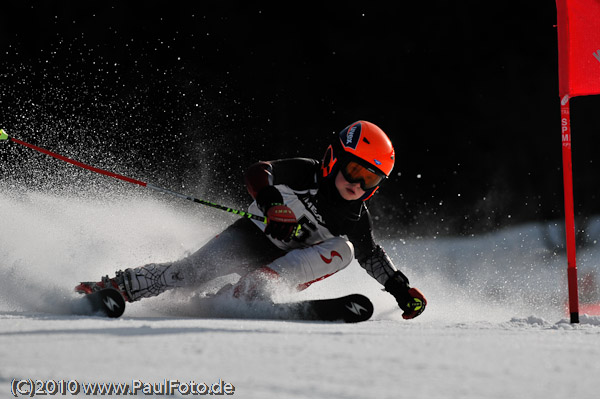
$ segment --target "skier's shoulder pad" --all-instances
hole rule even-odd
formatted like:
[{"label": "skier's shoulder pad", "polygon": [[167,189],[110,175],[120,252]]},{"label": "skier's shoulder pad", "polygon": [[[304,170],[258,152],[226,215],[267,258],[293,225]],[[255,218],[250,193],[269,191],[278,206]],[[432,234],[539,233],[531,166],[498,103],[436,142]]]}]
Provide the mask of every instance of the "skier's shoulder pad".
[{"label": "skier's shoulder pad", "polygon": [[320,162],[314,159],[306,158],[288,158],[268,162],[272,165],[273,183],[275,185],[281,184],[286,185],[295,190],[304,190],[317,188],[318,184],[318,173],[320,169]]}]

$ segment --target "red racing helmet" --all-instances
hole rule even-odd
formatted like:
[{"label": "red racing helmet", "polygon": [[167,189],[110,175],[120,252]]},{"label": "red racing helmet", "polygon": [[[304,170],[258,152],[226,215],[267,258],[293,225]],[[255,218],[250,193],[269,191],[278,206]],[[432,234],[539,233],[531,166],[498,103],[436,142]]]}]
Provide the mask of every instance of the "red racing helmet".
[{"label": "red racing helmet", "polygon": [[394,166],[395,158],[395,151],[389,138],[380,128],[371,122],[363,121],[358,121],[344,128],[336,137],[326,151],[322,164],[322,176],[325,178],[334,177],[339,170],[349,182],[359,182],[365,194],[361,199],[365,201],[371,197],[385,178],[389,176]]}]

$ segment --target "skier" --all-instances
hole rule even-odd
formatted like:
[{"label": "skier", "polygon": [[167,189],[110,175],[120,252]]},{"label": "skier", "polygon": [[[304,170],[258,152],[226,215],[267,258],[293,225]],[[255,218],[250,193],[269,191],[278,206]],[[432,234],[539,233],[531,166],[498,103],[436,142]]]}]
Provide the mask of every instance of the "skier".
[{"label": "skier", "polygon": [[391,141],[379,127],[367,121],[357,121],[336,134],[322,161],[304,158],[287,159],[256,163],[247,170],[244,177],[247,189],[254,200],[248,212],[266,216],[266,223],[245,218],[239,219],[193,254],[175,262],[152,264],[117,272],[114,278],[105,277],[99,282],[83,282],[74,289],[87,294],[112,286],[129,302],[158,295],[166,290],[178,287],[198,287],[218,277],[236,273],[242,276],[236,284],[221,290],[239,298],[250,300],[267,298],[274,287],[283,285],[301,290],[345,268],[354,259],[394,297],[402,310],[404,319],[412,319],[424,311],[427,302],[421,291],[410,286],[408,278],[396,268],[382,247],[376,244],[372,232],[372,220],[366,204],[393,169],[395,154]]}]

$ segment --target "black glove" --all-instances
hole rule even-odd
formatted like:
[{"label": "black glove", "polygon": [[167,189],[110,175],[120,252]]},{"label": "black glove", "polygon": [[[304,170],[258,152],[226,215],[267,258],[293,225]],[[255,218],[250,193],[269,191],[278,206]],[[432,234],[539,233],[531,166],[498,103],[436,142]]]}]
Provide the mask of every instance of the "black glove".
[{"label": "black glove", "polygon": [[411,319],[418,316],[424,311],[427,304],[427,301],[421,291],[416,288],[411,288],[408,284],[408,280],[404,274],[399,271],[396,271],[385,284],[385,290],[394,296],[399,306],[404,312],[402,316],[405,319]]},{"label": "black glove", "polygon": [[298,225],[296,217],[293,211],[287,206],[283,204],[283,198],[280,192],[273,186],[267,186],[258,193],[256,200],[259,207],[267,218],[267,226],[265,230],[265,234],[269,235],[278,240],[289,241],[296,230]]}]

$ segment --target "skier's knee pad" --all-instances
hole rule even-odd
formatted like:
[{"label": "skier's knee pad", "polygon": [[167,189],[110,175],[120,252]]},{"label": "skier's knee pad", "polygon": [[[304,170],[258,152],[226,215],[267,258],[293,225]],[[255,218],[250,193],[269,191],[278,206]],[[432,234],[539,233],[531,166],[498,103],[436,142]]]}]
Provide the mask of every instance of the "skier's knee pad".
[{"label": "skier's knee pad", "polygon": [[339,262],[336,262],[337,270],[340,270],[348,266],[354,258],[354,247],[351,242],[341,237],[335,237],[314,246],[319,252],[319,254],[324,262],[328,263],[327,259],[339,258]]},{"label": "skier's knee pad", "polygon": [[296,249],[289,252],[267,266],[276,272],[288,282],[291,286],[302,286],[305,288],[313,282],[320,280],[327,277],[348,266],[354,258],[354,248],[352,243],[340,237],[335,237],[318,244],[305,248]]}]

